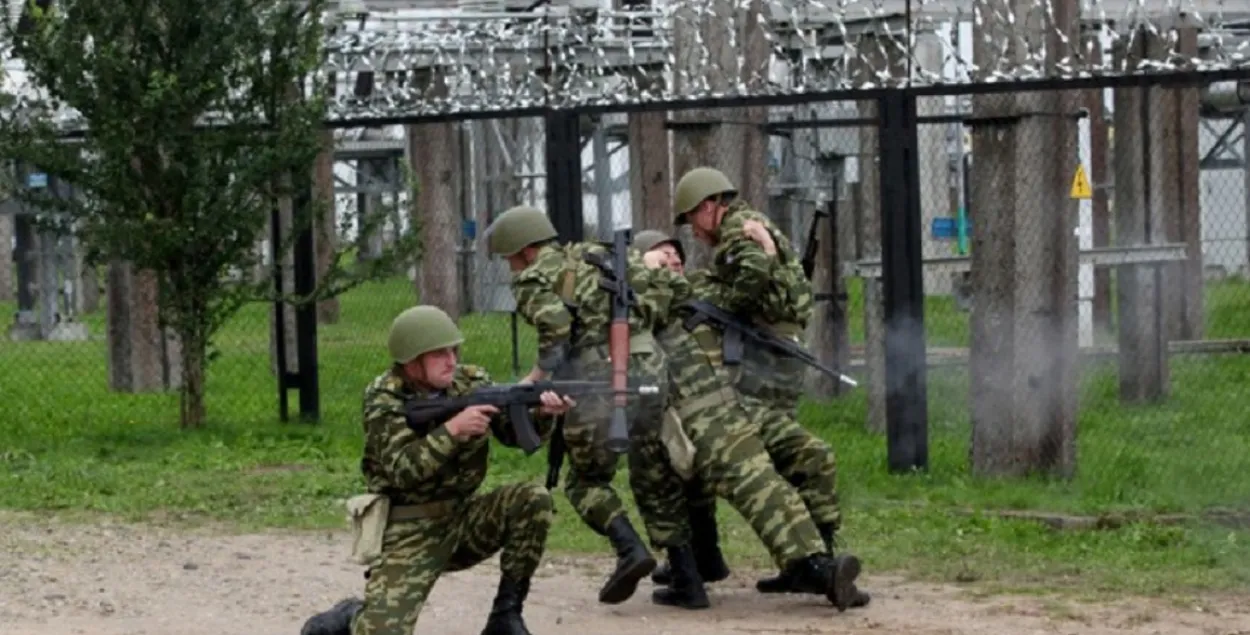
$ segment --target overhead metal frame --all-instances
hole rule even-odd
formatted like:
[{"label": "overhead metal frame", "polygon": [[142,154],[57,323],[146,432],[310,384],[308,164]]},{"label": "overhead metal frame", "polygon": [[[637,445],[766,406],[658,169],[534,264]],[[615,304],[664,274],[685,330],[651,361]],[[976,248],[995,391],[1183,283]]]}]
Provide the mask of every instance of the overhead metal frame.
[{"label": "overhead metal frame", "polygon": [[[755,105],[746,100],[776,103],[819,100],[875,99],[873,92],[907,85],[921,96],[998,92],[1009,85],[1013,90],[1043,90],[1058,83],[1108,85],[1107,77],[1184,73],[1184,64],[1170,68],[1153,61],[1136,69],[1119,68],[1113,58],[1098,66],[1073,70],[1071,77],[1047,77],[1028,66],[998,73],[991,83],[943,83],[942,77],[879,78],[862,85],[845,73],[831,73],[797,86],[769,86],[755,95],[718,95],[708,88],[641,95],[632,84],[643,68],[665,71],[671,64],[673,17],[669,11],[592,11],[547,7],[531,14],[445,14],[430,18],[368,17],[370,23],[392,27],[370,32],[339,30],[327,39],[327,70],[339,73],[371,72],[425,72],[435,67],[454,74],[459,94],[428,95],[414,89],[400,89],[368,99],[352,98],[334,105],[332,117],[334,127],[503,116],[545,116],[550,110],[577,109],[586,112],[616,112],[640,108],[659,109]],[[850,10],[800,11],[788,5],[765,3],[766,17],[776,32],[772,43],[791,62],[845,63],[845,42],[856,35],[878,33],[910,39],[916,30],[929,30],[935,22],[966,17],[966,11],[928,6],[909,15],[903,11],[904,2],[887,2],[871,17],[860,17]],[[1200,26],[1192,16],[1154,9],[1123,16],[1103,15],[1092,7],[1081,20],[1084,30],[1109,28],[1122,33],[1143,26]],[[1222,36],[1201,39],[1206,56],[1199,67],[1214,81],[1242,79],[1250,63],[1226,47]],[[1232,71],[1227,77],[1208,73],[1215,70]]]}]

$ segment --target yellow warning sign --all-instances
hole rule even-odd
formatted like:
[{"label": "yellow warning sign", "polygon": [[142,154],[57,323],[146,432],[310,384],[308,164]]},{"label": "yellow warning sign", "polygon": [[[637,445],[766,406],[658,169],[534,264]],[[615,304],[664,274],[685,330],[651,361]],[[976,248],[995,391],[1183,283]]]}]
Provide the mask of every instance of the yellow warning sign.
[{"label": "yellow warning sign", "polygon": [[1092,196],[1091,186],[1086,173],[1082,164],[1077,165],[1070,192],[1070,198],[1075,199],[1090,199]]}]

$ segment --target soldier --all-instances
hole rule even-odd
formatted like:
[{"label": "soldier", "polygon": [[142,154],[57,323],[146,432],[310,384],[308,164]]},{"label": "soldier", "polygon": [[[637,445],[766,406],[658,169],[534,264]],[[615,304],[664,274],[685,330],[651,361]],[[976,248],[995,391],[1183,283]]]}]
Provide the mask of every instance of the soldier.
[{"label": "soldier", "polygon": [[[799,343],[812,313],[813,295],[800,261],[786,238],[767,217],[737,198],[737,189],[722,172],[702,166],[685,174],[675,187],[674,205],[677,225],[690,224],[694,237],[714,248],[711,267],[700,276],[694,296],[738,316],[750,316],[748,327],[764,329]],[[806,370],[802,361],[748,344],[740,361],[729,366],[743,404],[756,425],[778,471],[790,482],[796,484],[828,550],[839,561],[855,560],[854,556],[834,554],[835,535],[841,522],[836,490],[836,465],[832,449],[797,422],[797,409]],[[723,356],[724,333],[707,326],[699,340],[717,365],[726,366]],[[764,593],[792,592],[792,581],[784,572],[779,576],[757,581],[757,590]],[[839,608],[867,605],[870,597],[852,586],[851,596],[839,598]]]},{"label": "soldier", "polygon": [[[637,500],[650,532],[660,544],[690,542],[694,550],[670,551],[662,588],[653,592],[654,603],[692,609],[709,606],[703,582],[725,579],[729,573],[717,544],[713,495],[725,497],[750,524],[792,584],[791,591],[823,594],[843,611],[847,607],[841,599],[852,596],[859,565],[855,558],[843,559],[841,567],[826,553],[815,526],[796,491],[780,478],[735,392],[725,387],[731,383],[725,369],[718,367],[697,340],[705,326],[696,328],[693,337],[676,318],[679,311],[673,310],[659,339],[669,358],[670,402],[661,431],[662,447],[658,456],[638,470],[631,462],[631,478],[635,491],[647,491],[651,496]],[[661,233],[644,231],[635,240],[648,267],[680,271],[685,263],[680,244]],[[680,276],[674,276],[675,302],[690,297],[691,283]],[[693,526],[699,530],[693,539],[689,535]]]},{"label": "soldier", "polygon": [[[719,536],[716,518],[716,493],[700,479],[695,476],[686,482],[684,501],[685,510],[688,517],[693,555],[699,575],[705,583],[719,582],[728,578],[730,573],[719,545]],[[644,230],[634,236],[633,246],[645,253],[643,257],[680,275],[684,273],[685,255],[681,242],[658,230]],[[656,567],[651,576],[653,583],[668,586],[672,581],[671,565],[665,562]]]},{"label": "soldier", "polygon": [[[599,286],[604,272],[591,261],[608,262],[606,246],[595,243],[557,244],[557,232],[544,211],[520,205],[500,214],[485,232],[490,253],[506,258],[513,273],[512,287],[518,313],[538,331],[538,362],[526,379],[536,381],[558,372],[560,378],[609,379],[611,367],[607,349],[611,296]],[[602,440],[611,417],[611,403],[606,399],[584,399],[579,408],[564,419],[561,429],[570,464],[564,489],[573,508],[588,527],[608,539],[617,557],[616,567],[599,592],[598,601],[612,605],[632,597],[640,580],[653,571],[657,563],[630,522],[621,499],[611,485],[619,457],[603,448]],[[666,285],[654,287],[647,281],[653,276],[634,253],[628,277],[638,300],[630,308],[630,377],[663,387],[663,357],[654,342],[655,318],[667,314],[670,293]],[[643,400],[632,408],[631,420],[654,425],[660,418],[663,395]],[[638,426],[632,426],[631,442],[644,431]]]},{"label": "soldier", "polygon": [[[660,334],[660,354],[631,355],[631,367],[639,368],[649,381],[667,385],[669,421],[677,421],[692,448],[688,466],[746,518],[792,584],[792,591],[825,595],[833,603],[858,572],[858,562],[851,559],[839,570],[825,551],[818,532],[796,491],[775,472],[754,428],[740,408],[725,373],[709,361],[706,353],[679,324],[672,324],[674,302],[689,295],[689,283],[659,266],[658,258],[642,264],[634,253],[628,275],[638,297],[630,327],[637,338],[649,327]],[[579,349],[606,338],[607,297],[598,290],[599,275],[583,267],[584,256],[603,247],[581,243],[561,247],[554,244],[556,232],[542,211],[522,207],[507,211],[487,231],[491,252],[507,256],[515,275],[513,283],[519,312],[539,324],[540,360],[531,377],[540,379],[566,359],[585,359]],[[631,432],[630,482],[653,544],[666,548],[674,583],[653,593],[655,603],[695,609],[710,605],[691,552],[681,483],[666,452],[657,458],[651,434],[634,435],[639,423],[656,421],[655,413],[640,413]],[[641,350],[636,344],[650,345],[650,337],[637,342],[631,338],[631,353]],[[662,383],[655,370],[662,369],[668,381]],[[600,350],[598,365],[606,364],[606,354]]]},{"label": "soldier", "polygon": [[[700,480],[731,505],[747,520],[785,576],[791,592],[821,594],[845,611],[847,598],[852,597],[860,563],[852,556],[835,561],[828,553],[799,493],[778,474],[747,412],[743,408],[727,371],[698,340],[708,337],[708,325],[698,325],[689,333],[678,317],[679,311],[673,310],[657,338],[668,359],[669,399],[662,429],[665,453],[636,469],[631,462],[631,482],[636,492],[648,492],[648,498],[638,497],[639,508],[657,542],[668,545],[692,542],[682,481]],[[692,552],[688,549],[668,550],[670,585],[653,591],[654,603],[692,609],[709,606],[704,584]],[[689,283],[681,277],[672,276],[675,301],[689,298]],[[650,251],[645,264],[663,272],[664,260]]]},{"label": "soldier", "polygon": [[[364,394],[363,421],[366,440],[362,468],[372,498],[358,516],[369,519],[375,504],[380,511],[377,524],[365,524],[364,533],[380,548],[371,556],[364,601],[346,600],[309,620],[302,635],[411,635],[429,591],[443,572],[465,570],[500,552],[501,580],[483,635],[529,635],[521,614],[531,580],[541,558],[552,519],[552,502],[546,489],[532,484],[507,484],[483,494],[476,493],[485,478],[489,455],[488,432],[507,445],[515,445],[515,437],[503,414],[491,406],[472,406],[440,425],[422,430],[410,429],[404,413],[407,400],[462,395],[492,382],[483,368],[458,364],[458,348],[465,339],[449,315],[434,306],[416,306],[401,313],[393,322],[387,342],[394,366],[371,382]],[[541,435],[551,431],[551,417],[565,413],[573,403],[547,391],[535,421]]]},{"label": "soldier", "polygon": [[649,252],[657,252],[654,257],[662,259],[664,265],[678,275],[684,275],[685,254],[683,247],[679,241],[660,231],[654,230],[643,230],[634,235],[632,245],[644,254],[644,259]]}]

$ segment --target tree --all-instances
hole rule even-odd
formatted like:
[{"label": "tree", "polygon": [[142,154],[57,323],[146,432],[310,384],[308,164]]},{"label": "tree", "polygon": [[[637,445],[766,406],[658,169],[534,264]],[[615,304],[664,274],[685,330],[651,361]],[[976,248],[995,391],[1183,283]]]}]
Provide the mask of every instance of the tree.
[{"label": "tree", "polygon": [[[221,0],[208,7],[200,0],[37,0],[10,36],[14,54],[24,65],[33,94],[17,95],[19,104],[0,115],[0,152],[72,184],[84,195],[72,201],[47,198],[38,191],[20,191],[18,195],[53,212],[61,227],[79,236],[92,263],[124,261],[156,275],[159,285],[159,321],[176,334],[183,349],[180,416],[182,427],[199,427],[204,421],[204,380],[214,334],[244,304],[272,292],[243,273],[258,265],[254,245],[278,201],[311,191],[311,177],[322,142],[324,92],[315,72],[321,62],[322,0]],[[349,272],[339,267],[339,256],[305,302],[327,298],[417,255],[414,233],[393,245],[388,257]],[[296,223],[312,223],[324,216],[311,205],[298,210]],[[67,138],[64,112],[74,114],[76,133]]]}]

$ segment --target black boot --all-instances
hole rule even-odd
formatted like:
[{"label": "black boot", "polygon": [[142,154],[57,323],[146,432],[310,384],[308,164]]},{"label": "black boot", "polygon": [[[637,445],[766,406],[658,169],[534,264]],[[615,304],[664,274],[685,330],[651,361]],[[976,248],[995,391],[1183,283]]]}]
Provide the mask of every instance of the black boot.
[{"label": "black boot", "polygon": [[481,635],[531,635],[526,626],[522,617],[523,604],[528,594],[530,584],[529,580],[515,582],[507,578],[501,577],[497,591],[488,620]]},{"label": "black boot", "polygon": [[848,609],[855,588],[854,583],[861,570],[861,562],[854,555],[832,556],[825,554],[815,554],[793,564],[782,575],[791,579],[793,588],[800,593],[822,594],[842,612]]},{"label": "black boot", "polygon": [[708,608],[710,603],[696,564],[692,550],[689,546],[667,548],[668,562],[670,566],[672,580],[666,587],[654,590],[652,596],[653,602],[661,605],[692,609]]},{"label": "black boot", "polygon": [[[761,579],[756,582],[757,591],[761,593],[784,593],[797,592],[789,587],[789,580],[780,575],[775,577]],[[849,590],[850,597],[847,604],[849,608],[858,608],[868,605],[871,599],[870,595],[861,591],[852,584],[853,588]],[[822,524],[817,526],[828,553],[834,555],[835,532],[832,525]]]},{"label": "black boot", "polygon": [[363,601],[356,598],[349,598],[340,601],[329,610],[318,614],[308,619],[300,631],[300,635],[350,635],[353,618],[363,609]]},{"label": "black boot", "polygon": [[[783,575],[779,575],[774,577],[761,579],[757,580],[756,587],[758,592],[767,594],[782,593],[788,593],[792,592],[788,585],[789,581]],[[826,553],[832,554],[832,550],[834,541],[834,531],[832,525],[824,524],[818,524],[817,528],[824,543],[826,548]]]},{"label": "black boot", "polygon": [[618,604],[630,598],[636,590],[638,582],[656,568],[656,562],[626,516],[621,513],[609,523],[606,534],[616,552],[618,560],[615,570],[601,589],[599,595],[599,602],[610,604]]},{"label": "black boot", "polygon": [[827,554],[814,554],[805,558],[794,561],[788,564],[779,577],[779,585],[783,585],[791,593],[822,594],[842,612],[851,607],[859,592],[855,585],[855,581],[861,570],[861,562],[854,555],[831,556]]},{"label": "black boot", "polygon": [[[698,571],[704,583],[714,583],[727,579],[730,573],[719,545],[719,536],[714,504],[689,508],[689,520],[691,531],[691,545]],[[652,581],[659,585],[671,585],[671,568],[667,562],[657,567],[651,576]]]}]

